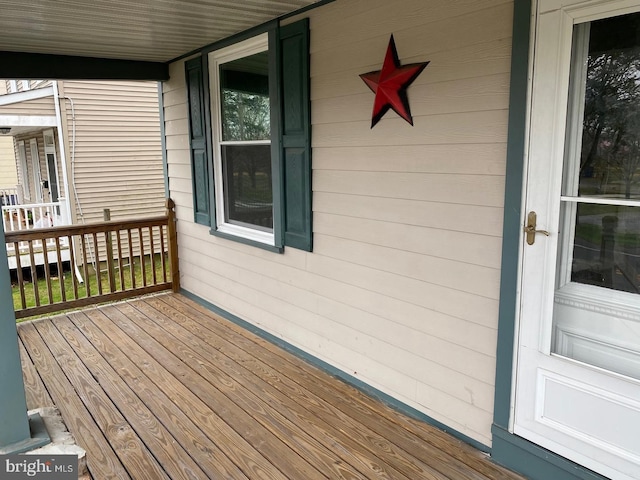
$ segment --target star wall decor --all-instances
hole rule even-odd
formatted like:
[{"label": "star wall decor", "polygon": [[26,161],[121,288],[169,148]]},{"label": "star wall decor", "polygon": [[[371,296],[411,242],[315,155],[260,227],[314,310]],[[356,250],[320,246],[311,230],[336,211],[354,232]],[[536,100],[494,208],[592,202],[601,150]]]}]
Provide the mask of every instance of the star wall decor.
[{"label": "star wall decor", "polygon": [[414,63],[401,66],[398,56],[393,35],[391,35],[383,65],[381,70],[359,75],[367,86],[374,92],[375,96],[372,118],[371,129],[375,126],[387,112],[390,108],[413,126],[407,94],[407,87],[419,76],[430,62]]}]

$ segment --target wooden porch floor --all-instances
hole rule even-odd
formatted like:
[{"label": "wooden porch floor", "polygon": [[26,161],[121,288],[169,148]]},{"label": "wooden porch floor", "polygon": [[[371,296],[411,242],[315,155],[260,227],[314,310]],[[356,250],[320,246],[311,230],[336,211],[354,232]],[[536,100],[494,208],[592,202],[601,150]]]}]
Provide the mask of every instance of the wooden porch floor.
[{"label": "wooden porch floor", "polygon": [[79,444],[86,450],[91,476],[95,479],[284,479],[301,480],[345,478],[506,480],[521,478],[491,463],[483,454],[442,432],[399,413],[259,337],[219,317],[181,295],[165,294],[19,324],[18,332],[29,408],[56,404]]}]

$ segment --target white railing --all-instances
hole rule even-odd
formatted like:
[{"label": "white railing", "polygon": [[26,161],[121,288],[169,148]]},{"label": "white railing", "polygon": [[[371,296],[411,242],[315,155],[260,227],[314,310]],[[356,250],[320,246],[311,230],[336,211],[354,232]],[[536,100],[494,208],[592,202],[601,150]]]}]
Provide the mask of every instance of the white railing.
[{"label": "white railing", "polygon": [[[2,221],[5,232],[14,232],[19,231],[70,225],[66,213],[66,200],[61,198],[58,202],[17,205],[2,205]],[[6,244],[8,256],[16,255],[15,244]],[[56,246],[53,238],[47,240],[46,248],[50,249]],[[20,254],[28,246],[20,242],[19,246]],[[34,247],[38,249],[42,249],[41,241],[38,245],[34,243]]]},{"label": "white railing", "polygon": [[16,205],[20,203],[21,199],[21,188],[17,186],[13,187],[0,187],[0,205],[5,206],[12,205]]}]

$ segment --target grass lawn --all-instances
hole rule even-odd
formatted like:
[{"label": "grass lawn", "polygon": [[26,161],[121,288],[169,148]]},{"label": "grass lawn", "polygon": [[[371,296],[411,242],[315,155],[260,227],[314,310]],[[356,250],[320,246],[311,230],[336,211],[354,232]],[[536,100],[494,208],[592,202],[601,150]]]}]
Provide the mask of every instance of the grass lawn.
[{"label": "grass lawn", "polygon": [[[36,306],[35,289],[37,288],[41,305],[46,305],[62,302],[62,289],[61,284],[63,284],[67,300],[75,299],[73,285],[73,277],[74,273],[67,262],[61,275],[57,271],[57,265],[50,265],[51,281],[51,300],[49,297],[43,265],[37,268],[37,281],[34,285],[30,280],[30,269],[23,269],[25,299],[27,308]],[[78,298],[87,298],[87,284],[93,297],[98,295],[98,279],[93,265],[89,264],[87,269],[89,274],[85,279],[84,267],[79,267],[80,272],[84,279],[84,283],[78,283]],[[123,268],[124,286],[121,282],[117,261],[114,266],[115,291],[129,290],[133,288],[131,276],[131,269],[126,258],[123,261]],[[17,310],[22,309],[20,291],[16,275],[12,271],[12,289],[14,308]],[[136,289],[143,285],[143,278],[140,257],[135,257],[133,271]],[[106,262],[100,262],[100,276],[103,293],[110,293],[110,288]],[[146,285],[154,285],[152,263],[149,255],[145,255],[145,269]],[[156,274],[156,283],[164,283],[160,253],[156,254],[153,262]],[[165,264],[167,281],[170,281],[169,261],[165,254]]]}]

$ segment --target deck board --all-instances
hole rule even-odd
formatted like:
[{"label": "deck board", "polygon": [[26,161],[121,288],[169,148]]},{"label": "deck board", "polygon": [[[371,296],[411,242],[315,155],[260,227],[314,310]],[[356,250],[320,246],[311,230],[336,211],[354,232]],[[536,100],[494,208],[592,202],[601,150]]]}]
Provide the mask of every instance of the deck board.
[{"label": "deck board", "polygon": [[182,295],[162,294],[20,324],[18,329],[27,396],[29,408],[55,403],[79,444],[85,449],[92,478],[244,479],[347,479],[514,480],[520,477],[493,464],[483,453],[422,422],[405,416],[273,344],[220,317]]}]

